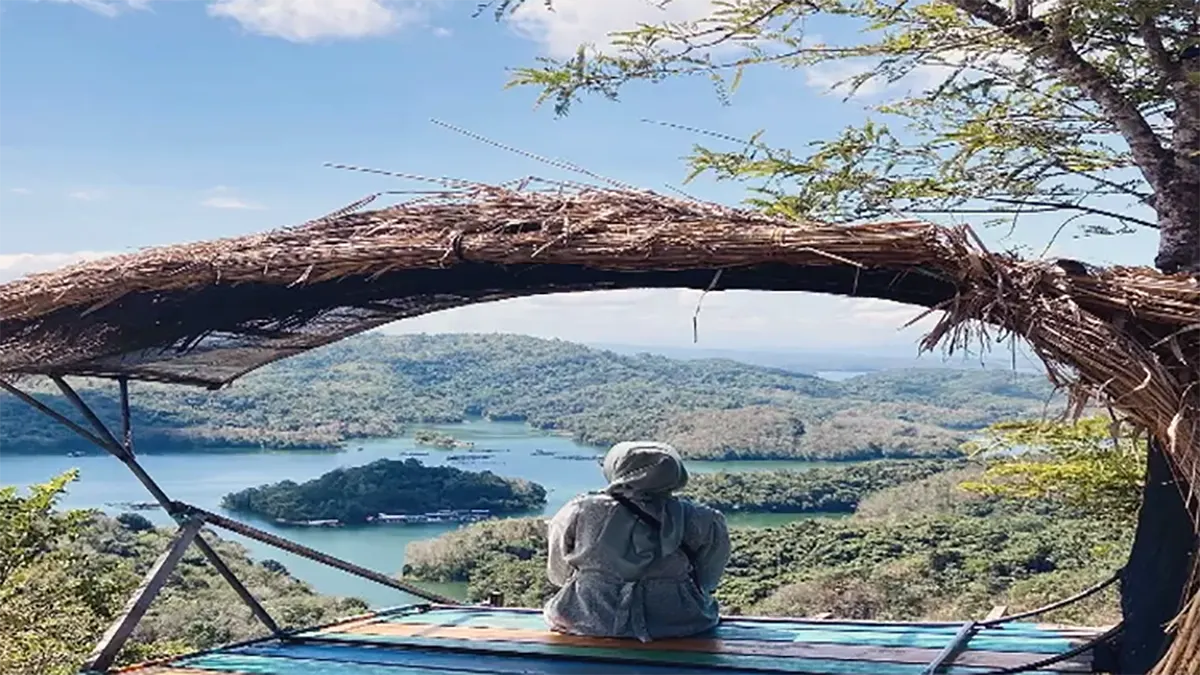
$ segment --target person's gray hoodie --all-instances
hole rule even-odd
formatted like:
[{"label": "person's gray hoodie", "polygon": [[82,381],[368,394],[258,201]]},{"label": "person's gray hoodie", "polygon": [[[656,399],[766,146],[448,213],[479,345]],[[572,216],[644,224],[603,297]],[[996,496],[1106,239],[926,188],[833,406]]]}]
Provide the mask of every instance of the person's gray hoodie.
[{"label": "person's gray hoodie", "polygon": [[[643,641],[691,635],[709,630],[719,622],[718,607],[712,595],[728,561],[731,549],[727,527],[721,512],[671,496],[686,485],[689,477],[678,453],[667,444],[649,442],[628,442],[615,445],[605,457],[603,473],[609,484],[603,493],[581,495],[564,506],[549,523],[548,578],[561,589],[546,605],[544,615],[552,629],[578,635],[636,638]],[[640,520],[637,515],[610,495],[618,493],[636,504],[661,522],[661,532]],[[694,574],[687,555],[679,548],[684,541],[696,558]]]}]

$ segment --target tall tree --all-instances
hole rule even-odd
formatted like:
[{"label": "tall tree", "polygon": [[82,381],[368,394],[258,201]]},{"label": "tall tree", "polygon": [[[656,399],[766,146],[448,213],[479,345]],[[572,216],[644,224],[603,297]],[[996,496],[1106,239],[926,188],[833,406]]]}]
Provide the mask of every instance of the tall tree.
[{"label": "tall tree", "polygon": [[[714,0],[710,14],[693,20],[642,24],[614,34],[603,49],[582,45],[574,57],[517,70],[513,84],[538,86],[560,115],[587,92],[615,99],[627,83],[700,75],[731,91],[753,65],[793,69],[836,66],[850,72],[841,84],[850,93],[869,85],[886,90],[865,121],[801,150],[772,146],[761,133],[729,149],[696,148],[690,162],[694,171],[753,183],[755,206],[786,215],[841,223],[895,212],[988,214],[992,218],[1013,218],[1030,213],[1061,214],[1062,228],[1076,222],[1093,234],[1118,234],[1138,228],[1158,229],[1159,247],[1154,263],[1161,271],[1200,274],[1200,0],[1007,0],[1002,4],[988,0]],[[1160,447],[1151,442],[1137,541],[1122,590],[1127,624],[1121,672],[1144,672],[1168,643],[1162,627],[1180,607],[1197,541],[1189,514]],[[807,33],[809,29],[845,33],[848,27],[857,37],[844,43],[825,44]],[[521,0],[494,0],[495,15],[532,10]]]}]

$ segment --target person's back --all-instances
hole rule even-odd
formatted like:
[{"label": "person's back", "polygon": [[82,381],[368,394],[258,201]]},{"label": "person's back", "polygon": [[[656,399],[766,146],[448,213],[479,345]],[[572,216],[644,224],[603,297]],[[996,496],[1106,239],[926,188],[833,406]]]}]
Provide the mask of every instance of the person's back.
[{"label": "person's back", "polygon": [[604,473],[610,484],[603,493],[583,495],[569,502],[550,522],[548,570],[551,582],[561,590],[545,606],[546,621],[556,630],[580,635],[637,638],[644,641],[697,634],[713,627],[719,621],[717,604],[712,595],[728,561],[730,551],[729,536],[723,516],[715,510],[678,499],[670,494],[686,485],[688,475],[676,451],[659,443],[620,443],[605,458]]}]

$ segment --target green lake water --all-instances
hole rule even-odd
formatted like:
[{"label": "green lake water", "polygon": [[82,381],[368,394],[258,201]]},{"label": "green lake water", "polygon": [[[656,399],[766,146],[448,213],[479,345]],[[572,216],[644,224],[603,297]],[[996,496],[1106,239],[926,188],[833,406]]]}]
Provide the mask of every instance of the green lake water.
[{"label": "green lake water", "polygon": [[[398,458],[416,453],[429,453],[415,458],[429,465],[451,465],[468,470],[489,470],[500,475],[525,478],[544,485],[548,493],[544,515],[551,515],[575,494],[603,487],[599,464],[591,459],[565,459],[545,454],[597,457],[601,452],[561,436],[540,433],[521,423],[474,420],[461,424],[427,426],[475,443],[474,450],[444,451],[418,446],[408,437],[351,442],[345,452],[215,452],[155,454],[152,448],[140,448],[140,461],[171,498],[221,513],[220,499],[231,491],[287,479],[304,482],[338,467],[362,465],[381,458]],[[109,456],[0,455],[0,485],[25,485],[42,481],[71,468],[78,468],[82,475],[64,500],[63,507],[120,511],[106,505],[111,502],[150,501],[150,496],[122,464]],[[368,526],[333,528],[281,528],[272,523],[239,517],[259,527],[336,556],[385,573],[397,573],[404,564],[405,548],[410,542],[432,538],[457,526],[449,524]],[[359,596],[378,608],[411,602],[411,596],[223,531],[222,536],[243,543],[256,559],[276,559],[321,593]],[[818,464],[803,461],[721,462],[690,461],[687,467],[695,473],[810,468]],[[730,514],[726,514],[732,527],[766,527],[814,516],[793,514]],[[451,461],[452,454],[479,453],[495,450],[480,461]],[[141,512],[157,524],[170,525],[170,519],[159,510]],[[461,596],[465,589],[453,584],[439,588],[449,595]]]}]

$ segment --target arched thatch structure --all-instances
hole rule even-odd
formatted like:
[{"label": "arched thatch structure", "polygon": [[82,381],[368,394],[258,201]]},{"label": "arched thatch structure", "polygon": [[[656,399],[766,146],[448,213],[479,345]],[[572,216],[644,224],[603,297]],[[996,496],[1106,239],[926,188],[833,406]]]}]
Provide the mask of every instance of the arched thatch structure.
[{"label": "arched thatch structure", "polygon": [[[944,313],[924,344],[960,346],[988,329],[1024,338],[1046,362],[1051,379],[1079,396],[1100,395],[1154,435],[1166,450],[1192,504],[1200,476],[1200,282],[1140,268],[1090,269],[1076,263],[1028,261],[988,252],[970,231],[906,221],[841,228],[793,222],[738,210],[644,193],[584,188],[536,192],[473,186],[377,211],[336,214],[301,226],[254,236],[153,249],[77,265],[0,285],[0,372],[5,374],[93,375],[220,386],[261,365],[398,319],[471,303],[543,293],[642,287],[797,290],[897,300]],[[1200,602],[1192,602],[1163,669],[1181,673],[1200,660]]]}]

